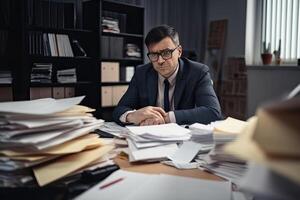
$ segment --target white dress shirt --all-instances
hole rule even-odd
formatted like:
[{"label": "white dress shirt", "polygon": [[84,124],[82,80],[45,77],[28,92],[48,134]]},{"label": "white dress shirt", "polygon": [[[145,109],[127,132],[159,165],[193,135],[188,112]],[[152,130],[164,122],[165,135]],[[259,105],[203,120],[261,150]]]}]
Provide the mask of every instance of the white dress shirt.
[{"label": "white dress shirt", "polygon": [[[171,123],[176,123],[176,118],[174,112],[175,109],[174,104],[174,94],[176,82],[176,78],[179,68],[179,63],[174,73],[168,78],[169,84],[170,82],[169,90],[169,94],[170,110],[172,110],[168,112],[169,118]],[[156,106],[163,108],[164,108],[164,83],[165,77],[161,76],[163,75],[158,74],[158,93],[156,102]],[[120,116],[120,120],[121,122],[125,123],[127,122],[126,119],[128,114],[135,111],[136,110],[132,110],[126,112]]]}]

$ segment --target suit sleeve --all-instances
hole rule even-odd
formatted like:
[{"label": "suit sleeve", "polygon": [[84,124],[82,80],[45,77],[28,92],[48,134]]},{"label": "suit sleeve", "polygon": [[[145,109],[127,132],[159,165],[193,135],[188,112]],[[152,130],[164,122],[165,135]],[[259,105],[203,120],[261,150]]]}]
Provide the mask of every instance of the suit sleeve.
[{"label": "suit sleeve", "polygon": [[131,81],[127,90],[120,100],[116,108],[114,109],[113,114],[113,120],[117,123],[121,125],[125,125],[120,121],[120,116],[126,112],[131,110],[136,109],[140,107],[137,82],[137,77],[138,76],[134,75]]},{"label": "suit sleeve", "polygon": [[213,88],[213,85],[209,72],[205,72],[203,76],[197,81],[195,88],[195,97],[194,95],[195,101],[195,108],[190,109],[176,110],[174,111],[176,119],[177,124],[190,124],[198,122],[199,123],[207,124],[213,121],[219,120],[222,119],[221,110],[219,102]]}]

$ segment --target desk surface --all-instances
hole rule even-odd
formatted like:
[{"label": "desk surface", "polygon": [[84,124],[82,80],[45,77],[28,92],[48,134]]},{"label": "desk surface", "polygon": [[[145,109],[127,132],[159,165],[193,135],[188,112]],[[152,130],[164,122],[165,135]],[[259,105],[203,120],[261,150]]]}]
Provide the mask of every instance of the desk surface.
[{"label": "desk surface", "polygon": [[177,169],[174,167],[169,166],[159,163],[133,163],[135,164],[130,163],[126,157],[117,156],[114,160],[122,169],[135,172],[150,173],[156,174],[159,173],[163,173],[173,175],[174,175],[197,178],[211,180],[217,180],[222,181],[223,179],[210,173],[197,169]]}]

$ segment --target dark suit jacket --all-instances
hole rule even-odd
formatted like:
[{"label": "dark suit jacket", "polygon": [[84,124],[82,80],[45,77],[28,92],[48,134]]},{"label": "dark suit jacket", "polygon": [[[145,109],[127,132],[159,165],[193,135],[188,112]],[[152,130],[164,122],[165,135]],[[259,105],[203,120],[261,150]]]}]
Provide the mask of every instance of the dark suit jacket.
[{"label": "dark suit jacket", "polygon": [[[213,87],[209,72],[209,68],[205,65],[184,58],[180,58],[179,61],[179,68],[176,80],[174,95],[174,102],[176,122],[179,124],[190,124],[198,122],[206,124],[216,120],[221,119],[221,112],[219,103],[215,93]],[[120,116],[127,111],[134,109],[139,109],[148,106],[156,106],[157,95],[158,91],[158,74],[154,69],[151,63],[148,63],[137,67],[128,89],[119,102],[113,113],[113,118],[117,123],[121,123],[119,120]]]}]

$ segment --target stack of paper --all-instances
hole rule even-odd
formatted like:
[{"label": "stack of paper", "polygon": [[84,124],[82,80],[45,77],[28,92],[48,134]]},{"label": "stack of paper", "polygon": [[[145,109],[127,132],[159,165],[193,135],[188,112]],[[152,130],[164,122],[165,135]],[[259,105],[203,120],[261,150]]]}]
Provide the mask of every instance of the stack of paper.
[{"label": "stack of paper", "polygon": [[172,123],[168,124],[147,126],[126,126],[129,130],[126,136],[129,148],[129,158],[130,162],[145,160],[146,161],[162,160],[173,154],[178,148],[177,143],[182,141],[189,140],[191,136],[189,130],[179,126],[179,125]]},{"label": "stack of paper", "polygon": [[213,128],[211,125],[206,125],[198,123],[196,123],[189,126],[191,137],[189,141],[185,141],[180,145],[178,150],[175,151],[175,153],[169,156],[170,161],[165,161],[162,163],[181,169],[187,169],[198,168],[200,163],[193,159],[199,155],[206,154],[214,147],[213,140],[213,136],[212,132]]},{"label": "stack of paper", "polygon": [[105,145],[101,139],[95,134],[89,134],[99,127],[103,124],[103,120],[98,120],[89,113],[95,110],[75,104],[79,104],[84,97],[76,97],[74,98],[62,99],[58,100],[52,99],[42,99],[30,101],[8,102],[0,103],[0,184],[5,185],[21,185],[33,179],[30,175],[30,169],[33,169],[38,184],[42,186],[67,175],[95,161],[100,158],[112,149],[112,145]]},{"label": "stack of paper", "polygon": [[122,199],[135,200],[146,199],[164,200],[168,199],[177,200],[188,199],[192,200],[196,199],[211,200],[231,200],[231,183],[229,182],[213,181],[205,180],[161,174],[153,175],[122,171],[124,170],[119,170],[111,175],[106,179],[81,195],[75,199],[78,200],[94,200],[101,198],[102,200],[111,199]]},{"label": "stack of paper", "polygon": [[5,84],[11,84],[13,79],[12,80],[12,75],[10,71],[5,71],[1,70],[0,73],[0,83]]},{"label": "stack of paper", "polygon": [[236,139],[236,137],[240,134],[247,124],[246,122],[229,117],[225,120],[212,123],[209,125],[204,125],[200,126],[199,124],[193,125],[191,127],[197,128],[204,133],[208,133],[209,131],[213,132],[214,144],[213,148],[211,150],[207,155],[203,154],[197,154],[196,160],[199,164],[201,169],[205,168],[204,169],[233,182],[233,183],[238,184],[240,179],[246,173],[247,169],[247,165],[243,160],[236,158],[236,157],[224,152],[223,148],[225,144]]},{"label": "stack of paper", "polygon": [[210,125],[206,125],[198,123],[195,123],[191,125],[190,124],[189,128],[191,131],[192,136],[191,140],[192,140],[199,143],[206,144],[212,144],[213,142],[213,126],[209,124]]},{"label": "stack of paper", "polygon": [[[242,159],[252,161],[266,167],[267,168],[280,176],[289,180],[299,191],[300,185],[300,172],[299,174],[300,166],[300,152],[299,148],[300,144],[300,134],[299,136],[300,128],[299,122],[300,114],[300,98],[294,98],[261,109],[257,111],[257,116],[249,119],[249,122],[243,134],[235,141],[227,146],[226,147],[226,152],[230,153]],[[275,179],[274,175],[269,175],[264,177],[266,183],[271,183]],[[266,192],[261,192],[270,199],[275,199]],[[269,186],[274,190],[275,189],[274,185]],[[290,199],[287,195],[284,199]],[[280,195],[275,197],[280,198]],[[254,190],[254,196],[256,193]]]},{"label": "stack of paper", "polygon": [[213,131],[214,133],[214,140],[216,144],[221,143],[221,144],[226,143],[232,141],[242,132],[245,127],[247,123],[244,121],[243,121],[229,117],[225,120],[220,122],[213,125],[214,127]]},{"label": "stack of paper", "polygon": [[72,68],[70,69],[62,70],[58,70],[57,73],[57,82],[60,83],[76,83],[77,81],[76,68]]}]

